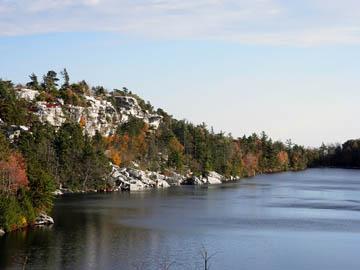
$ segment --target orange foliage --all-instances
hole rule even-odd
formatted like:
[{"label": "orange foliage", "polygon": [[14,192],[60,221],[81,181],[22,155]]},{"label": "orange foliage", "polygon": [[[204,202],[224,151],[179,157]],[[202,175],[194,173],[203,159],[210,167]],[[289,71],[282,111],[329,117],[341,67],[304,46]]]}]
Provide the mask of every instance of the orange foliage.
[{"label": "orange foliage", "polygon": [[43,95],[45,100],[48,102],[53,102],[54,100],[54,98],[52,94],[45,92],[43,92],[42,95]]},{"label": "orange foliage", "polygon": [[79,122],[81,127],[84,127],[86,122],[85,123],[85,119],[81,116],[80,121],[81,122]]},{"label": "orange foliage", "polygon": [[105,143],[105,144],[107,147],[113,144],[118,144],[119,140],[119,138],[118,134],[114,134],[114,135],[106,137],[104,137]]},{"label": "orange foliage", "polygon": [[122,160],[119,152],[111,146],[110,146],[108,150],[109,150],[108,157],[111,158],[112,162],[117,165],[120,165]]},{"label": "orange foliage", "polygon": [[146,148],[145,133],[143,132],[141,132],[135,139],[134,141],[136,149],[137,154],[138,153],[142,153],[145,152]]},{"label": "orange foliage", "polygon": [[67,89],[65,93],[67,97],[71,98],[72,96],[76,95],[72,90],[68,89]]},{"label": "orange foliage", "polygon": [[173,151],[177,151],[181,152],[185,149],[184,148],[181,144],[177,139],[176,137],[173,137],[170,142],[169,144],[169,148]]},{"label": "orange foliage", "polygon": [[23,187],[26,187],[29,183],[26,173],[26,165],[22,156],[21,153],[11,152],[6,160],[0,161],[0,191],[4,192],[8,194],[16,194],[17,190]]},{"label": "orange foliage", "polygon": [[122,136],[121,149],[126,152],[128,151],[129,144],[131,140],[130,136],[126,134]]},{"label": "orange foliage", "polygon": [[287,152],[284,151],[280,151],[277,155],[278,160],[281,165],[282,165],[286,164],[289,160],[289,158]]}]

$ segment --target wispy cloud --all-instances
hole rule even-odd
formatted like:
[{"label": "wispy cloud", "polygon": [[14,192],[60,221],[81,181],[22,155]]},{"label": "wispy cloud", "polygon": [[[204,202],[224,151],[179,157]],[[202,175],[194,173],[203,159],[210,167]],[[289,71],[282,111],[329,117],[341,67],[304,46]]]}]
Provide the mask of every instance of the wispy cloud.
[{"label": "wispy cloud", "polygon": [[109,31],[145,38],[166,40],[183,39],[204,39],[227,40],[249,44],[260,44],[290,46],[313,46],[325,44],[360,44],[359,30],[360,26],[360,2],[352,0],[343,1],[329,0],[313,0],[293,1],[271,0],[35,0],[31,1],[23,0],[0,0],[0,35],[26,35],[56,32],[96,31]]}]

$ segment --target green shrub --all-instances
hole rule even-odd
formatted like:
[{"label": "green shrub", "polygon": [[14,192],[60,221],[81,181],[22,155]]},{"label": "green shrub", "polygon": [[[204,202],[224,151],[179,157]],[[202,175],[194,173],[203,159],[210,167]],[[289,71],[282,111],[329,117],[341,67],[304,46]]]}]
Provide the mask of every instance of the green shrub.
[{"label": "green shrub", "polygon": [[2,228],[6,230],[6,231],[10,231],[15,230],[23,226],[23,219],[22,212],[20,204],[16,198],[14,197],[10,197],[3,195],[1,195],[0,200],[0,228]]}]

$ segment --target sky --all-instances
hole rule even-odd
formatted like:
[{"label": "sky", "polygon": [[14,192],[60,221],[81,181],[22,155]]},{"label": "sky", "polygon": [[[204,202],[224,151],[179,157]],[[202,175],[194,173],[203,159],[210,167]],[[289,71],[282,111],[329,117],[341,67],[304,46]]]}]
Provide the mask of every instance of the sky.
[{"label": "sky", "polygon": [[346,0],[173,0],[0,0],[0,78],[11,80],[16,83],[25,83],[29,81],[28,77],[33,71],[40,77],[49,70],[60,72],[64,67],[69,71],[71,81],[77,82],[84,79],[92,86],[102,85],[109,89],[126,87],[154,105],[163,109],[178,119],[185,119],[196,124],[204,122],[217,132],[222,131],[236,137],[264,131],[274,140],[291,140],[295,143],[306,146],[318,146],[322,143],[341,143],[347,140],[360,137],[360,127],[358,120],[360,113],[360,1]]}]

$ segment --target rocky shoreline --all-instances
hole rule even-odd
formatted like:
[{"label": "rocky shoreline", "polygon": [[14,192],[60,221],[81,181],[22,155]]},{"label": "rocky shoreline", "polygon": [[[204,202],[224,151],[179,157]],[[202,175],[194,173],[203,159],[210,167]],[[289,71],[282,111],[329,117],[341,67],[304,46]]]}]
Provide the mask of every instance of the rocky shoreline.
[{"label": "rocky shoreline", "polygon": [[[167,175],[159,173],[160,172],[145,171],[133,168],[122,168],[111,163],[112,169],[106,180],[106,183],[109,188],[100,191],[137,191],[155,188],[168,188],[172,186],[189,185],[208,185],[219,184],[230,181],[240,180],[239,177],[226,178],[215,171],[210,171],[204,176],[185,176],[172,171],[168,172]],[[76,192],[66,188],[60,188],[55,191],[53,195],[59,196],[77,193],[87,193],[98,192],[98,190],[77,191]]]},{"label": "rocky shoreline", "polygon": [[[20,230],[30,226],[50,226],[54,224],[54,221],[52,217],[43,212],[41,213],[40,213],[33,224],[24,226],[24,227],[19,228]],[[0,228],[0,237],[4,235],[8,232],[10,232],[11,231],[6,231]]]}]

